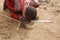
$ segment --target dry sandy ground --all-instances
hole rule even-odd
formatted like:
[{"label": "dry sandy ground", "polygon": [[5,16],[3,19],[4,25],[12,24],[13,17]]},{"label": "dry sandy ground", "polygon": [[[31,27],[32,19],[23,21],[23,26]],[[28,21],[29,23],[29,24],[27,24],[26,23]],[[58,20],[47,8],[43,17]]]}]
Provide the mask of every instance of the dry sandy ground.
[{"label": "dry sandy ground", "polygon": [[[16,31],[17,25],[18,23],[14,21],[8,19],[4,17],[0,16],[0,40],[60,40],[60,0],[50,0],[49,4],[48,2],[47,4],[44,0],[40,2],[40,6],[41,7],[37,8],[39,19],[40,20],[44,19],[45,21],[45,19],[48,20],[46,19],[53,21],[50,23],[35,23],[33,24],[34,25],[28,24],[34,28],[30,30],[29,30],[21,28],[19,28],[21,29],[17,31],[17,29]],[[0,13],[1,14],[5,15],[8,13],[6,12],[5,12],[2,10],[3,0],[0,0],[0,12],[4,12],[5,13]]]}]

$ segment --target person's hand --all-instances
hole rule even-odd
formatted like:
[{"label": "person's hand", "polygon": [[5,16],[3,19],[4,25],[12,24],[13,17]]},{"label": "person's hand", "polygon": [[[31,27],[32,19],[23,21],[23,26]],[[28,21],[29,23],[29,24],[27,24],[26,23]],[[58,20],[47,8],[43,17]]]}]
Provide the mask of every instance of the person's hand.
[{"label": "person's hand", "polygon": [[39,7],[39,1],[33,0],[30,2],[30,6],[32,6],[36,8]]}]

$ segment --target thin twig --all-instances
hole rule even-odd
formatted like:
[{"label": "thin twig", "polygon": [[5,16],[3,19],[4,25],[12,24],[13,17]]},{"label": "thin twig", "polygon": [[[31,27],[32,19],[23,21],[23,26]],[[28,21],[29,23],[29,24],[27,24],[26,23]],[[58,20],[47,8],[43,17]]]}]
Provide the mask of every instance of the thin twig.
[{"label": "thin twig", "polygon": [[20,21],[17,20],[12,18],[5,15],[0,14],[0,16],[2,16],[15,21],[18,22]]},{"label": "thin twig", "polygon": [[20,26],[20,21],[18,24],[17,30],[19,30]]}]

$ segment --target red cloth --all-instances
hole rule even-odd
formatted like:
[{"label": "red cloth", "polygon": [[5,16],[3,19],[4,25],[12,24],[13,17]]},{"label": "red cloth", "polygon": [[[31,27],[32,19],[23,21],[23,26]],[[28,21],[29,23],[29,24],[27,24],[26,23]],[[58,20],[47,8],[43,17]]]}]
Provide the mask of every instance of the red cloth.
[{"label": "red cloth", "polygon": [[14,13],[15,9],[14,8],[14,1],[11,1],[11,2],[8,0],[6,0],[6,3],[7,7],[13,12],[10,13],[11,15],[14,19],[19,20],[20,16],[18,13]]},{"label": "red cloth", "polygon": [[10,13],[12,17],[13,18],[17,20],[19,20],[20,16],[20,15],[16,13],[15,15],[13,12]]}]

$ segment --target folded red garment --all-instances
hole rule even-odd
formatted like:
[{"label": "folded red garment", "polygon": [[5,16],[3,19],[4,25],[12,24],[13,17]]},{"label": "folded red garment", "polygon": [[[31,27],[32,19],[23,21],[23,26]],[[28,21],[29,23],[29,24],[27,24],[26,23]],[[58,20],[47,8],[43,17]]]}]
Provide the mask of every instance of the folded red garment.
[{"label": "folded red garment", "polygon": [[10,13],[12,17],[13,18],[17,20],[19,20],[20,15],[18,13],[14,13],[15,9],[14,8],[14,1],[12,1],[6,0],[6,4],[7,6],[11,11],[11,13]]}]

